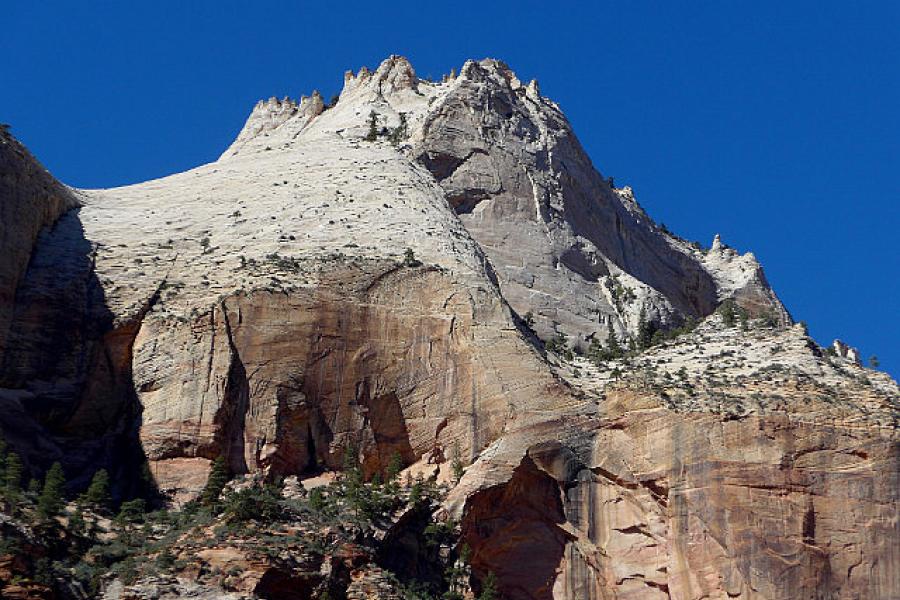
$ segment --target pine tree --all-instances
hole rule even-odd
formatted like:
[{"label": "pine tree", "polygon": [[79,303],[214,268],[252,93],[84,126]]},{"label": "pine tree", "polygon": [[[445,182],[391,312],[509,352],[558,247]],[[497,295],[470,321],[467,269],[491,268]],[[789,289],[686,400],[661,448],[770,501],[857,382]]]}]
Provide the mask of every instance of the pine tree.
[{"label": "pine tree", "polygon": [[396,450],[391,456],[385,475],[385,481],[390,484],[396,480],[403,468],[402,456]]},{"label": "pine tree", "polygon": [[721,315],[724,325],[729,328],[735,326],[736,314],[735,303],[730,297],[721,303],[717,310]]},{"label": "pine tree", "polygon": [[451,465],[454,482],[458,484],[464,473],[464,465],[462,461],[458,443],[454,443]]},{"label": "pine tree", "polygon": [[63,470],[59,462],[54,462],[46,475],[42,491],[38,500],[38,511],[41,516],[47,519],[51,518],[59,514],[64,505],[64,496],[65,478]]},{"label": "pine tree", "polygon": [[623,351],[616,335],[611,320],[608,324],[608,331],[606,348],[608,356],[611,358],[618,358],[623,355]]},{"label": "pine tree", "polygon": [[6,456],[6,469],[5,486],[7,495],[12,498],[18,497],[21,492],[21,484],[23,472],[22,464],[19,457],[16,453],[12,452]]},{"label": "pine tree", "polygon": [[5,440],[0,436],[0,487],[2,487],[5,482],[6,466],[6,457],[7,446]]},{"label": "pine tree", "polygon": [[115,520],[120,524],[125,523],[136,523],[144,520],[147,511],[146,502],[143,498],[138,498],[121,503],[120,511]]},{"label": "pine tree", "polygon": [[487,575],[482,583],[482,590],[478,597],[478,600],[497,600],[499,597],[496,584],[496,575],[491,571]]},{"label": "pine tree", "polygon": [[364,508],[364,497],[365,493],[362,470],[359,465],[358,454],[357,450],[354,444],[350,443],[345,450],[343,465],[343,470],[341,474],[341,487],[343,495],[349,506],[354,512],[355,517],[359,520]]},{"label": "pine tree", "polygon": [[108,472],[104,469],[99,469],[94,475],[88,488],[80,500],[86,504],[101,510],[108,510],[111,504]]},{"label": "pine tree", "polygon": [[309,508],[316,513],[322,512],[326,505],[324,494],[322,489],[318,487],[311,489],[308,499]]},{"label": "pine tree", "polygon": [[376,140],[378,135],[377,126],[377,121],[378,115],[373,109],[370,113],[368,122],[369,128],[365,140],[371,142]]},{"label": "pine tree", "polygon": [[642,306],[640,313],[638,325],[638,335],[637,342],[639,349],[644,350],[651,347],[654,341],[654,334],[658,328],[655,323],[655,322],[647,320],[645,308]]},{"label": "pine tree", "polygon": [[229,479],[229,473],[224,458],[220,456],[215,459],[211,466],[207,482],[200,496],[201,503],[205,506],[210,506],[216,504],[219,500],[222,492]]}]

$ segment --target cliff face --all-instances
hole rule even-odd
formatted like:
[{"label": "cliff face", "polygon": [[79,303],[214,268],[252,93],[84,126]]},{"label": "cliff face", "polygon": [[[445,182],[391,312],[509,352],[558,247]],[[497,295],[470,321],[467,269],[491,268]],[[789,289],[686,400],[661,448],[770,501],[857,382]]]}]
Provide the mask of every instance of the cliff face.
[{"label": "cliff face", "polygon": [[[468,499],[463,514],[463,536],[475,550],[472,561],[474,569],[499,574],[507,598],[890,598],[898,585],[894,549],[899,532],[896,517],[898,459],[895,438],[885,433],[859,438],[857,430],[846,423],[804,423],[791,414],[733,420],[706,414],[675,415],[652,400],[623,392],[610,398],[620,412],[599,418],[580,438],[536,444],[532,439],[506,482],[479,489]],[[476,469],[496,468],[489,459]]]},{"label": "cliff face", "polygon": [[57,182],[9,132],[6,125],[0,128],[0,197],[3,201],[0,205],[0,255],[4,258],[0,263],[0,356],[2,356],[15,302],[15,292],[28,264],[34,244],[41,229],[53,224],[62,213],[78,204],[73,192]]},{"label": "cliff face", "polygon": [[362,452],[365,473],[383,472],[395,452],[409,465],[423,457],[448,457],[455,451],[468,459],[500,435],[512,412],[554,403],[553,397],[567,394],[540,366],[538,358],[510,324],[508,312],[492,289],[472,290],[439,269],[380,263],[334,261],[314,289],[288,293],[257,291],[228,297],[206,314],[183,326],[151,319],[141,329],[134,347],[135,384],[143,410],[140,440],[163,488],[177,487],[191,471],[201,486],[211,458],[226,455],[235,474],[263,469],[276,474],[299,474],[339,468],[350,443]]},{"label": "cliff face", "polygon": [[[452,455],[471,465],[446,502],[445,513],[459,519],[477,580],[493,572],[507,598],[890,598],[900,589],[897,543],[897,385],[887,376],[863,369],[845,356],[829,356],[791,322],[752,254],[740,255],[717,240],[704,251],[657,227],[626,188],[616,189],[595,170],[558,107],[498,61],[470,62],[438,84],[419,80],[407,60],[392,56],[376,70],[347,74],[339,102],[326,109],[319,95],[258,103],[237,139],[216,162],[176,175],[123,188],[79,191],[80,204],[7,135],[2,141],[0,247],[7,251],[0,272],[0,429],[34,470],[61,459],[76,489],[101,465],[113,471],[117,496],[129,497],[139,462],[147,460],[158,487],[177,502],[193,497],[204,484],[211,460],[223,455],[233,473],[307,476],[340,468],[346,447],[358,449],[366,476],[382,471],[395,452],[407,466],[437,465],[446,479]],[[601,361],[545,351],[542,342],[562,331],[578,349],[613,330],[622,344],[638,335],[641,315],[662,330],[698,318],[698,329],[628,356]],[[727,298],[743,309],[740,326],[713,313]]]}]

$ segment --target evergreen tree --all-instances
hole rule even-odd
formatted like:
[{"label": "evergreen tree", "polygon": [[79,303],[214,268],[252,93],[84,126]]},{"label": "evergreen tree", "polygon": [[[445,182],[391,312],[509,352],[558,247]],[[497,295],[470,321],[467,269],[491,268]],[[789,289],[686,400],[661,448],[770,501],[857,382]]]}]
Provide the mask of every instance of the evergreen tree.
[{"label": "evergreen tree", "polygon": [[724,325],[727,327],[731,327],[735,326],[736,314],[735,304],[733,300],[729,298],[721,303],[717,310],[722,317]]},{"label": "evergreen tree", "polygon": [[5,481],[6,465],[6,454],[7,446],[5,440],[0,436],[0,486],[1,488]]},{"label": "evergreen tree", "polygon": [[408,267],[417,267],[422,265],[421,261],[416,258],[414,252],[411,248],[406,248],[404,254],[404,265]]},{"label": "evergreen tree", "polygon": [[642,350],[649,348],[654,344],[654,335],[658,328],[655,323],[655,322],[647,320],[645,308],[642,306],[640,313],[638,327],[638,331],[637,346]]},{"label": "evergreen tree", "polygon": [[140,481],[143,495],[148,498],[155,498],[158,492],[153,474],[149,462],[145,459],[141,467]]},{"label": "evergreen tree", "polygon": [[395,451],[391,456],[385,475],[385,481],[388,483],[392,483],[396,480],[403,468],[403,462],[399,452]]},{"label": "evergreen tree", "polygon": [[222,492],[229,479],[229,475],[227,466],[223,457],[219,456],[213,462],[211,466],[207,482],[200,496],[201,503],[205,506],[215,505],[219,500]]},{"label": "evergreen tree", "polygon": [[616,335],[611,320],[608,324],[608,331],[606,348],[608,356],[611,358],[620,358],[624,353]]},{"label": "evergreen tree", "polygon": [[309,508],[316,513],[320,512],[325,509],[326,504],[323,490],[319,487],[311,489],[308,499]]},{"label": "evergreen tree", "polygon": [[144,520],[146,513],[146,501],[140,497],[123,503],[121,505],[119,514],[116,517],[116,521],[120,523],[136,523]]},{"label": "evergreen tree", "polygon": [[454,442],[451,465],[454,482],[458,484],[464,473],[464,466],[462,461],[458,444]]},{"label": "evergreen tree", "polygon": [[377,121],[378,115],[373,109],[370,113],[368,121],[369,128],[366,137],[365,135],[365,140],[371,142],[376,140],[378,135],[377,125]]},{"label": "evergreen tree", "polygon": [[349,506],[353,510],[354,514],[357,519],[361,516],[364,508],[364,498],[365,492],[362,471],[359,464],[357,450],[354,444],[350,443],[345,450],[343,465],[343,470],[341,474],[341,491]]},{"label": "evergreen tree", "polygon": [[423,483],[420,475],[412,485],[410,491],[409,502],[414,505],[419,503],[422,498],[423,490]]},{"label": "evergreen tree", "polygon": [[21,484],[23,472],[22,464],[19,457],[16,453],[12,452],[7,455],[6,460],[5,486],[7,495],[12,498],[18,497],[21,492]]},{"label": "evergreen tree", "polygon": [[870,368],[874,369],[878,369],[880,365],[880,362],[877,356],[873,355],[868,360]]},{"label": "evergreen tree", "polygon": [[80,500],[86,504],[101,510],[108,510],[111,504],[108,472],[104,469],[99,469],[94,475],[88,488]]},{"label": "evergreen tree", "polygon": [[65,478],[63,470],[59,462],[54,462],[46,475],[43,488],[38,501],[38,511],[41,516],[48,519],[53,517],[60,513],[64,505],[64,496]]},{"label": "evergreen tree", "polygon": [[497,600],[499,597],[496,584],[496,577],[492,571],[487,574],[487,575],[482,583],[482,590],[478,597],[478,600]]}]

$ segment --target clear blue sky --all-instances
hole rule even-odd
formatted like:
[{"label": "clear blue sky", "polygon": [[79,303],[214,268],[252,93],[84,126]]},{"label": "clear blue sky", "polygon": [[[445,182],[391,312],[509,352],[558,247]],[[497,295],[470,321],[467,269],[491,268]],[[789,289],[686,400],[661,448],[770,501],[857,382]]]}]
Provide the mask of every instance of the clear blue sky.
[{"label": "clear blue sky", "polygon": [[89,188],[122,185],[181,171],[216,158],[236,134],[253,104],[261,97],[299,95],[318,87],[326,97],[339,90],[345,69],[376,65],[391,52],[409,56],[420,75],[437,77],[471,58],[494,57],[507,61],[523,79],[538,77],[543,92],[562,106],[601,173],[631,185],[650,214],[684,237],[709,243],[715,233],[740,251],[753,250],[764,264],[769,279],[796,319],[805,320],[820,343],[839,337],[882,360],[882,368],[900,375],[897,229],[900,221],[900,2],[417,2],[413,3],[165,1],[111,2],[6,0],[0,42],[0,116],[57,177],[72,185]]}]

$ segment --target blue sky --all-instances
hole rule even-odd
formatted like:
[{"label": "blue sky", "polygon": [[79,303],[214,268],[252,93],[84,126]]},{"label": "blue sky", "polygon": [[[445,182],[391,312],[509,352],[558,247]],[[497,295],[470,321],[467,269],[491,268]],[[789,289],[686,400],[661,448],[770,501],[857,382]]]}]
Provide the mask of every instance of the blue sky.
[{"label": "blue sky", "polygon": [[807,321],[820,343],[838,337],[881,359],[882,368],[900,375],[898,333],[900,256],[894,243],[900,217],[900,2],[539,2],[418,3],[162,1],[139,3],[5,1],[0,42],[0,116],[59,179],[80,187],[109,187],[159,177],[215,159],[237,133],[254,102],[261,97],[307,94],[317,88],[327,97],[339,90],[344,70],[376,65],[391,52],[409,56],[420,75],[438,77],[471,57],[503,58],[523,79],[538,78],[543,93],[560,103],[600,172],[632,187],[651,216],[682,236],[709,244],[715,232],[740,251],[752,250],[764,264],[769,279],[796,319]]}]

